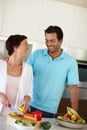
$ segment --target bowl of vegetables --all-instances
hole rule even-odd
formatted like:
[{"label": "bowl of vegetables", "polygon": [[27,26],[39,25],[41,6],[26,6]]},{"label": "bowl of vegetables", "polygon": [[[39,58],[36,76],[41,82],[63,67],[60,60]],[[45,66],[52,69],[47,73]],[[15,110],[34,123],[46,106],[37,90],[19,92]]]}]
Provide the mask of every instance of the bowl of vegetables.
[{"label": "bowl of vegetables", "polygon": [[34,130],[36,123],[37,122],[33,122],[25,119],[20,118],[16,120],[14,124],[14,127],[18,130]]}]

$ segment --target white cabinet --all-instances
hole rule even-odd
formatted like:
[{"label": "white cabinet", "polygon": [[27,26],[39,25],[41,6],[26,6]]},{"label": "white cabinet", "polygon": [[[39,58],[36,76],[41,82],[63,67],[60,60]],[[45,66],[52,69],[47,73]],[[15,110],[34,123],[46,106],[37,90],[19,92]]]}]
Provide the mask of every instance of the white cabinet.
[{"label": "white cabinet", "polygon": [[42,0],[37,0],[39,1],[35,0],[7,0],[7,4],[5,14],[4,20],[3,27],[2,35],[7,37],[12,34],[24,34],[28,36],[29,40],[37,41],[37,36],[39,32],[38,28],[39,28],[40,15]]},{"label": "white cabinet", "polygon": [[71,34],[70,39],[70,46],[76,48],[87,49],[87,8],[75,7],[73,19],[72,26]]},{"label": "white cabinet", "polygon": [[5,14],[6,2],[6,0],[0,0],[0,37],[2,35],[2,31],[4,18]]},{"label": "white cabinet", "polygon": [[[45,42],[44,31],[48,26],[52,25],[56,25],[60,26],[63,30],[64,34],[63,46],[67,49],[68,47],[72,47],[83,48],[81,49],[87,48],[86,46],[87,38],[87,8],[83,8],[76,6],[68,4],[54,0],[0,0],[0,35],[8,37],[9,35],[14,34],[24,34],[28,36],[29,40],[37,42],[37,48],[41,48],[45,47]],[[43,44],[38,44],[41,43]]]},{"label": "white cabinet", "polygon": [[76,48],[83,49],[87,49],[87,44],[86,46],[87,42],[87,8],[83,8],[81,7],[68,4],[67,4],[53,0],[43,0],[42,14],[41,17],[40,24],[40,28],[38,38],[39,40],[44,42],[45,41],[44,34],[44,30],[50,25],[56,25],[60,26],[63,30],[64,34],[63,46],[68,52],[68,47],[72,47],[73,49]]},{"label": "white cabinet", "polygon": [[72,25],[74,6],[71,5],[71,6],[67,4],[62,3],[54,0],[43,0],[42,14],[41,17],[40,24],[40,28],[38,38],[39,40],[44,42],[44,31],[47,27],[51,25],[55,25],[60,26],[63,30],[64,34],[64,38],[63,45],[67,45],[66,46],[70,43],[70,36]]}]

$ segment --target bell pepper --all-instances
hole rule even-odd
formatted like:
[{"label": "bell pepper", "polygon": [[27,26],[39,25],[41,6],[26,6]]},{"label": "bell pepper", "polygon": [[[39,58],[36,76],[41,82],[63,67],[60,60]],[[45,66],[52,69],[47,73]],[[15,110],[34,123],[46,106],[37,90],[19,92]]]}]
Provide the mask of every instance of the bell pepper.
[{"label": "bell pepper", "polygon": [[32,111],[33,117],[37,118],[37,121],[40,121],[42,118],[42,112],[38,110],[37,110],[33,112]]}]

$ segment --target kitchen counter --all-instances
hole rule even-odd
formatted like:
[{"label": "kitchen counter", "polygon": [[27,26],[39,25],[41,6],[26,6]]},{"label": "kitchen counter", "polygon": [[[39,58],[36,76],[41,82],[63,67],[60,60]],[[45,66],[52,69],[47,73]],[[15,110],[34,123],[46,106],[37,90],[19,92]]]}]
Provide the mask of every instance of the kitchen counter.
[{"label": "kitchen counter", "polygon": [[[50,121],[52,125],[51,129],[49,130],[74,130],[72,129],[66,128],[61,126],[57,124],[55,119],[53,118],[43,118],[43,121]],[[6,123],[6,117],[2,116],[0,116],[0,130],[15,130],[17,129],[11,126]],[[87,130],[87,126],[86,128],[82,129],[83,130]],[[75,130],[76,130],[76,129],[75,128]]]}]

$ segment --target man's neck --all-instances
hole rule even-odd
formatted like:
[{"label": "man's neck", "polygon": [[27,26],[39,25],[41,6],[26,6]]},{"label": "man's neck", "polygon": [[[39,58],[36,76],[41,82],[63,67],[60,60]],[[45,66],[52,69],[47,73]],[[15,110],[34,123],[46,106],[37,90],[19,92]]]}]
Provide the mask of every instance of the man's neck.
[{"label": "man's neck", "polygon": [[61,55],[62,51],[62,49],[59,50],[55,53],[50,53],[48,52],[50,56],[51,56],[53,60]]}]

